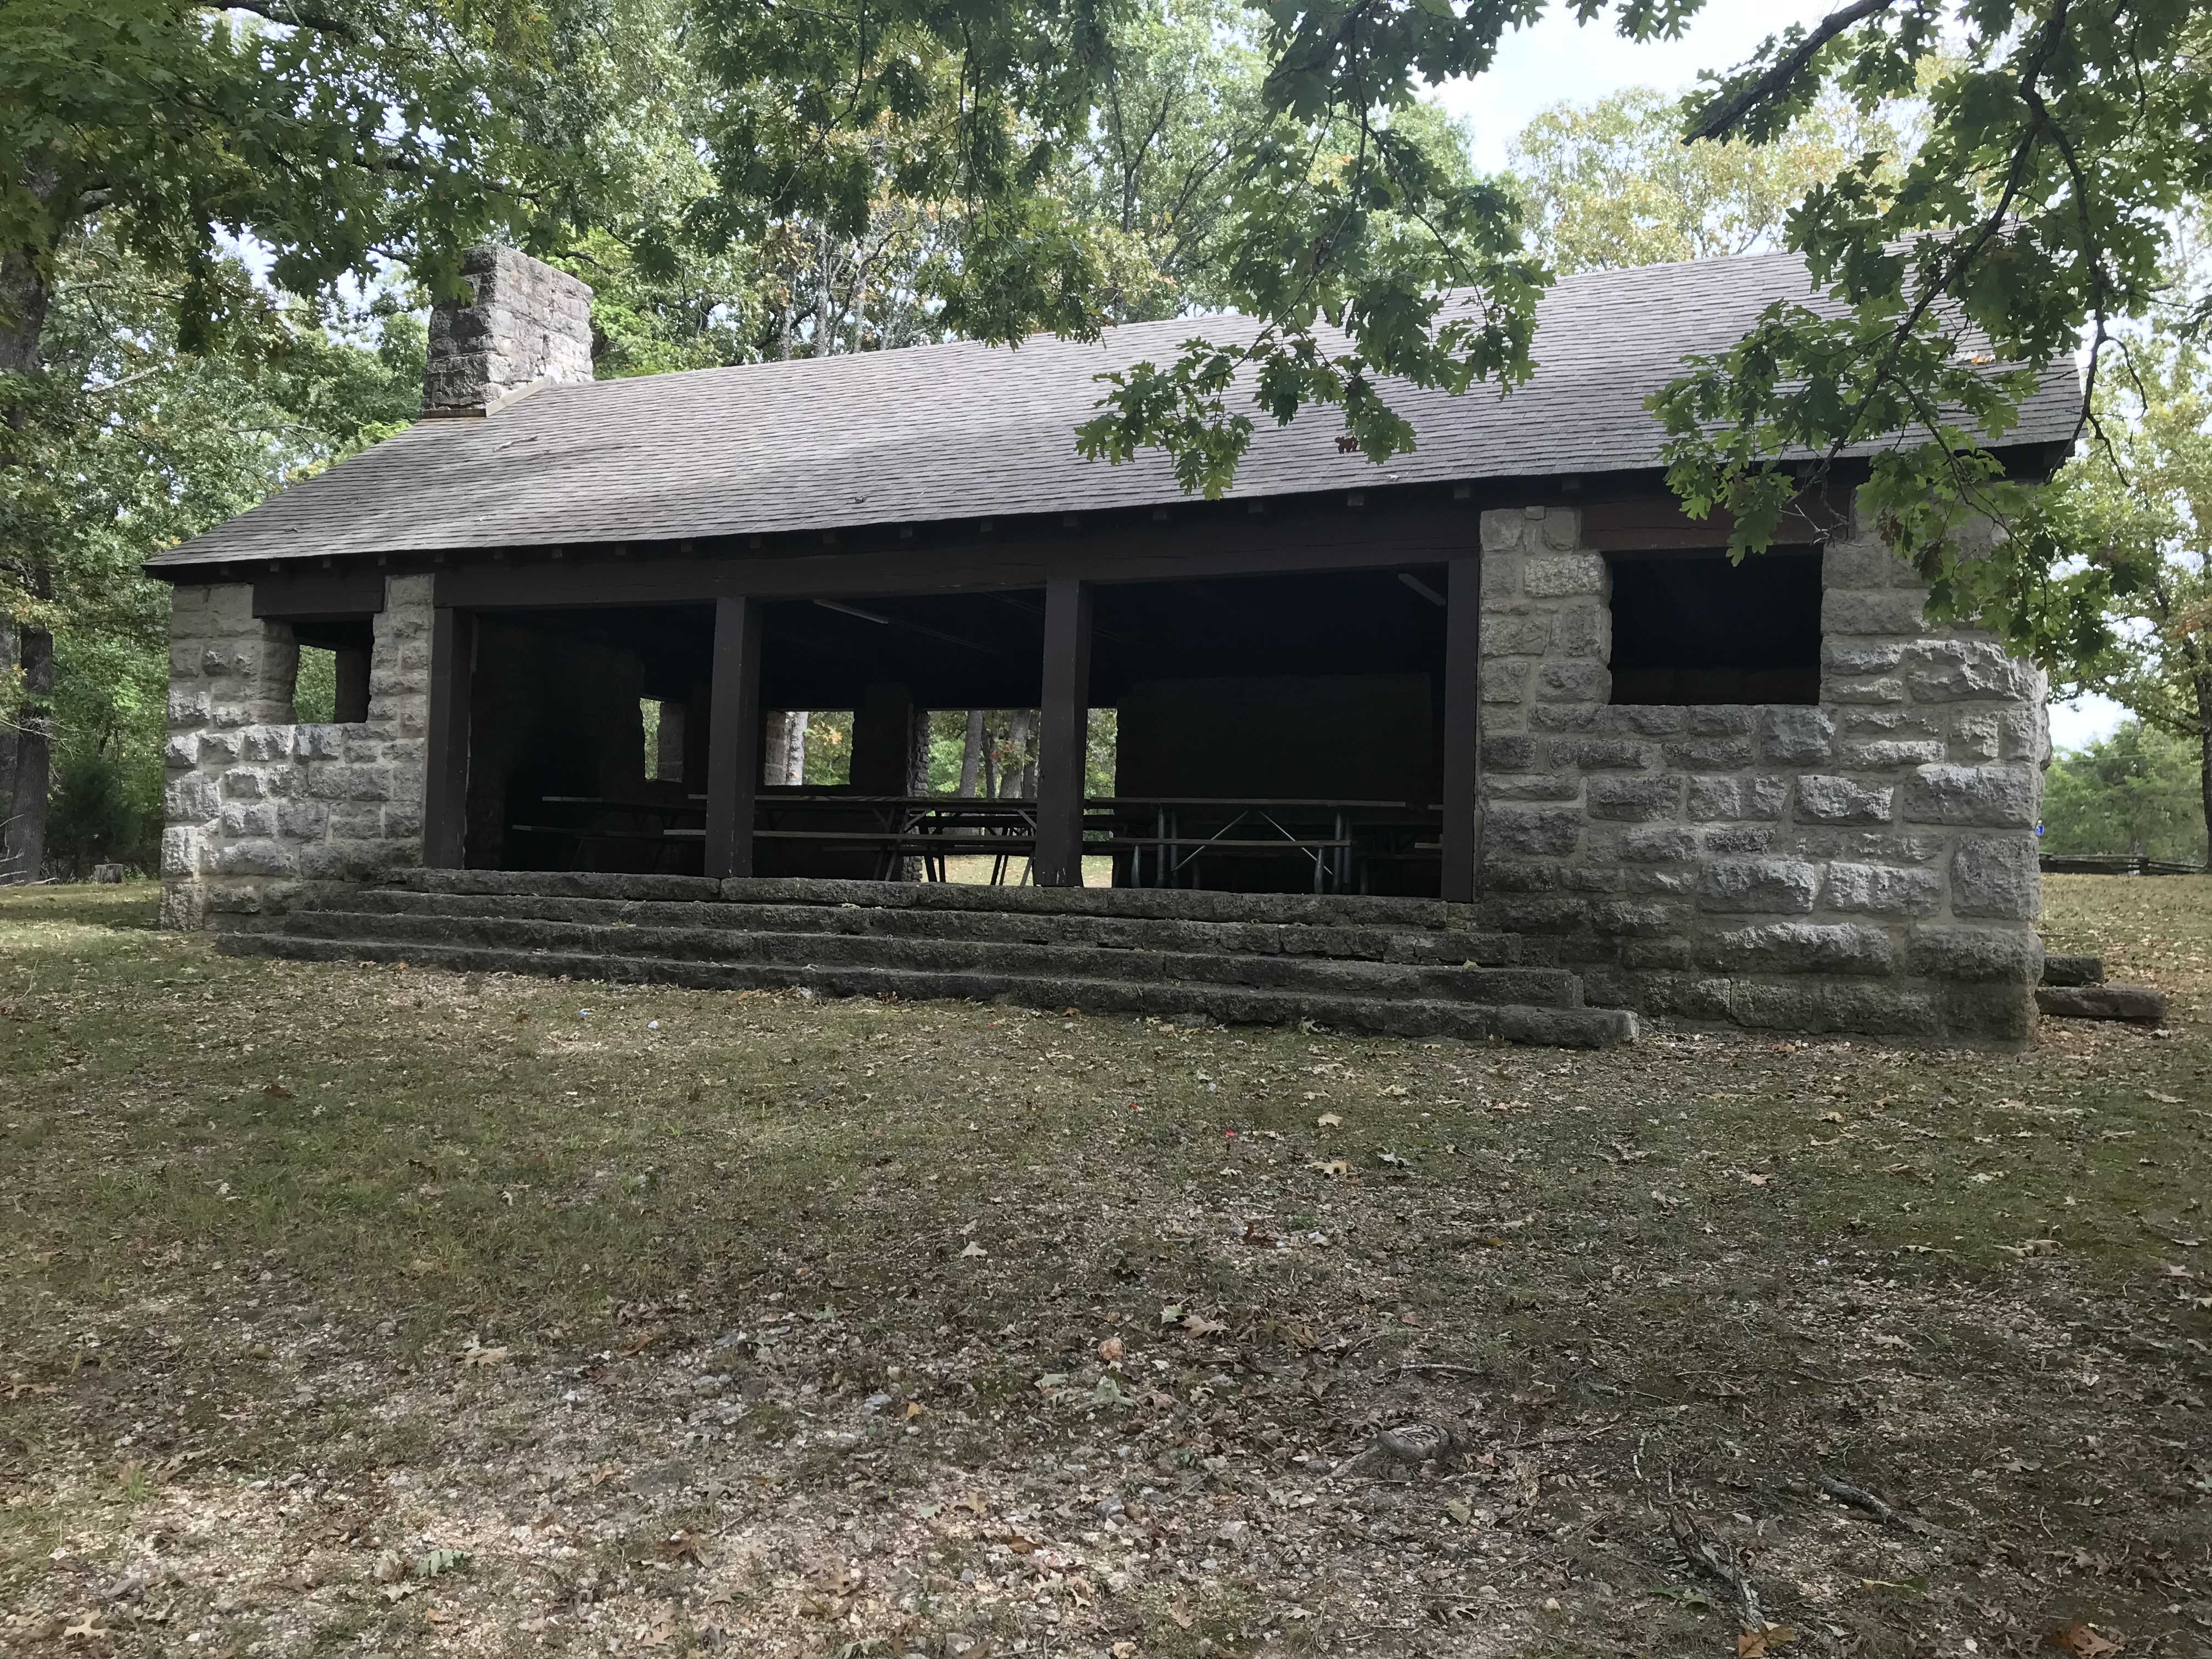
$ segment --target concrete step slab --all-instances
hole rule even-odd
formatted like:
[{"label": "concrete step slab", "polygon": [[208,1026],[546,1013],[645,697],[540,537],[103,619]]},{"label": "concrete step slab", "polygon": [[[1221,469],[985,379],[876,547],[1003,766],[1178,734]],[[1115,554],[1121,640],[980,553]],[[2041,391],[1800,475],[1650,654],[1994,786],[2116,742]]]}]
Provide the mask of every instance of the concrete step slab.
[{"label": "concrete step slab", "polygon": [[428,892],[495,896],[511,895],[672,902],[866,906],[917,909],[1133,917],[1145,919],[1474,929],[1473,908],[1415,898],[1121,888],[997,887],[956,883],[905,883],[778,878],[708,878],[604,873],[419,870],[396,873],[380,884]]},{"label": "concrete step slab", "polygon": [[338,942],[358,939],[457,947],[792,966],[803,969],[882,968],[902,970],[1234,986],[1321,994],[1575,1006],[1581,1002],[1581,981],[1564,969],[1474,967],[1253,953],[1119,949],[1087,945],[868,933],[793,933],[552,920],[493,915],[323,910],[295,912],[270,932]]},{"label": "concrete step slab", "polygon": [[222,935],[216,947],[225,954],[329,961],[398,961],[460,971],[512,973],[728,990],[790,986],[831,996],[883,996],[910,1000],[1001,1000],[1020,1006],[1174,1018],[1200,1017],[1225,1024],[1288,1024],[1307,1020],[1338,1030],[1430,1039],[1511,1042],[1589,1048],[1611,1047],[1636,1041],[1637,1017],[1628,1011],[1319,994],[1232,986],[915,969],[876,966],[806,967],[780,963],[733,963],[409,942],[377,938],[322,939],[276,932],[243,932]]},{"label": "concrete step slab", "polygon": [[1158,919],[1056,913],[942,910],[902,907],[586,898],[536,894],[478,894],[375,888],[337,890],[311,896],[295,908],[298,911],[488,917],[609,925],[953,939],[1135,949],[1345,958],[1443,965],[1512,966],[1523,963],[1520,940],[1511,935],[1401,927]]}]

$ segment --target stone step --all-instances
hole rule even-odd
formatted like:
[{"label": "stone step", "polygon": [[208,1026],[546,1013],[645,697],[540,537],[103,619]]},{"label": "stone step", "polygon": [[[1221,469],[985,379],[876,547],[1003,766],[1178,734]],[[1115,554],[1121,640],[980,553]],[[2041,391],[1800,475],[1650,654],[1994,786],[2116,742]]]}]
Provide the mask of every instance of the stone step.
[{"label": "stone step", "polygon": [[[931,974],[975,974],[1070,981],[1109,980],[1238,987],[1320,995],[1579,1006],[1582,984],[1574,975],[1559,969],[1470,967],[1446,963],[1409,963],[1297,954],[1141,949],[907,933],[774,932],[757,927],[726,928],[456,913],[448,907],[418,912],[319,908],[294,911],[270,928],[286,936],[340,942],[367,938],[401,945],[750,964],[800,969],[884,969]],[[699,906],[709,915],[726,907]]]},{"label": "stone step", "polygon": [[669,902],[877,907],[933,911],[978,911],[1206,921],[1471,930],[1472,908],[1416,898],[1123,888],[1047,888],[781,878],[712,878],[598,873],[417,870],[386,878],[380,885],[434,893]]},{"label": "stone step", "polygon": [[331,961],[402,961],[460,971],[502,972],[730,990],[792,986],[832,996],[877,995],[917,1000],[962,999],[1178,1019],[1200,1016],[1223,1024],[1287,1024],[1306,1020],[1334,1029],[1408,1037],[1504,1042],[1578,1048],[1608,1048],[1636,1040],[1637,1018],[1630,1011],[1334,994],[1221,984],[975,971],[945,971],[876,965],[800,966],[787,963],[700,960],[592,951],[569,952],[404,941],[376,937],[328,939],[270,930],[226,933],[216,943],[224,954]]},{"label": "stone step", "polygon": [[530,893],[477,894],[383,888],[334,891],[303,900],[295,911],[514,919],[613,926],[930,939],[1132,950],[1300,957],[1491,968],[1527,965],[1519,938],[1504,934],[1401,927],[1152,919],[1048,912],[927,909],[878,905],[582,898]]}]

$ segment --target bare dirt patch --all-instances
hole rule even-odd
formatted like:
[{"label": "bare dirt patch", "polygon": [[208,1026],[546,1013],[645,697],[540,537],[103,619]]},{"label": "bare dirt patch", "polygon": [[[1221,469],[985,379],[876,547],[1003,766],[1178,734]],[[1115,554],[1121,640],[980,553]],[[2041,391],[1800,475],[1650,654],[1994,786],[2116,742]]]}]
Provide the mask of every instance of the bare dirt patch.
[{"label": "bare dirt patch", "polygon": [[144,890],[57,890],[0,899],[0,1650],[144,1654],[733,1652],[748,1655],[1833,1654],[2199,1653],[2212,1637],[2212,881],[2054,880],[2048,933],[2174,997],[2166,1032],[2049,1023],[2027,1054],[1920,1054],[1863,1043],[1666,1035],[1600,1056],[1040,1016],[1006,1008],[829,1002],[216,958],[203,940],[154,933]]}]

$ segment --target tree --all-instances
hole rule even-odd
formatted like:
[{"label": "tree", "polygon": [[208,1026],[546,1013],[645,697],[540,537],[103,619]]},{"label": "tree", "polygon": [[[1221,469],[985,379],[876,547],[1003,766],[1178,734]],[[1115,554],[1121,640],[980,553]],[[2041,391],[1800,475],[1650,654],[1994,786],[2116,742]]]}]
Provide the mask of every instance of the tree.
[{"label": "tree", "polygon": [[[1933,612],[1992,627],[2014,649],[2054,666],[2089,655],[2110,634],[2106,605],[2149,580],[2141,551],[2069,571],[2081,548],[2063,500],[2007,479],[1992,449],[2013,427],[2040,370],[2086,344],[2088,386],[2100,386],[2126,319],[2148,316],[2162,298],[2185,207],[2212,187],[2212,149],[2202,142],[2203,113],[2212,100],[2212,15],[2185,0],[2154,0],[2098,12],[2061,0],[1960,6],[1954,21],[1929,0],[1855,0],[1815,26],[1770,40],[1756,60],[1711,85],[1686,127],[1687,137],[1770,143],[1795,128],[1832,86],[1871,106],[1917,93],[1926,100],[1923,142],[1893,178],[1887,157],[1868,155],[1810,193],[1789,221],[1789,244],[1805,253],[1824,303],[1775,305],[1735,348],[1697,362],[1654,403],[1668,434],[1669,481],[1694,514],[1721,505],[1735,514],[1734,548],[1761,548],[1788,505],[1853,446],[1874,446],[1863,501],[1895,548],[1931,582]],[[1996,527],[1986,550],[1967,528],[1978,518]],[[1785,459],[1793,452],[1819,458],[1809,470]]]},{"label": "tree", "polygon": [[2054,855],[2136,854],[2173,862],[2205,862],[2208,852],[2200,797],[2199,755],[2196,745],[2130,719],[2111,735],[2077,750],[2056,755],[2045,778],[2043,851]]},{"label": "tree", "polygon": [[2099,393],[2101,435],[2063,478],[2058,516],[2071,526],[2073,544],[2096,551],[2096,567],[2115,573],[2107,607],[2118,623],[2106,641],[2068,664],[2066,691],[2099,691],[2131,711],[2146,727],[2186,744],[2195,754],[2200,816],[2212,825],[2212,364],[2171,313],[2129,339],[2121,371]]},{"label": "tree", "polygon": [[1831,93],[1795,127],[1766,145],[1681,141],[1680,98],[1640,87],[1624,90],[1583,108],[1563,103],[1534,117],[1511,146],[1510,170],[1520,190],[1530,248],[1558,274],[1723,257],[1779,248],[1785,239],[1788,217],[1814,188],[1832,182],[1863,154],[1902,157],[1915,141],[1892,109],[1863,115],[1850,100]]}]

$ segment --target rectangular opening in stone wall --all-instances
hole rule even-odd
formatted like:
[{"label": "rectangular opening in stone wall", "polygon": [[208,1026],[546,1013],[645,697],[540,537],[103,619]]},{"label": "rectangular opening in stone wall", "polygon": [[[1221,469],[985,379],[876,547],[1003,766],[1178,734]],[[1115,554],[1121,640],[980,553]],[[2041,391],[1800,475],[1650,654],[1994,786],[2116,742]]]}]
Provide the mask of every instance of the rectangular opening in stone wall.
[{"label": "rectangular opening in stone wall", "polygon": [[293,699],[295,720],[302,724],[358,723],[368,720],[369,671],[374,639],[374,621],[369,617],[334,618],[325,617],[290,620],[299,653]]},{"label": "rectangular opening in stone wall", "polygon": [[1612,578],[1612,698],[1613,704],[1741,704],[1815,703],[1820,684],[1821,562],[1818,550],[1772,550],[1732,563],[1722,550],[1607,554]]}]

